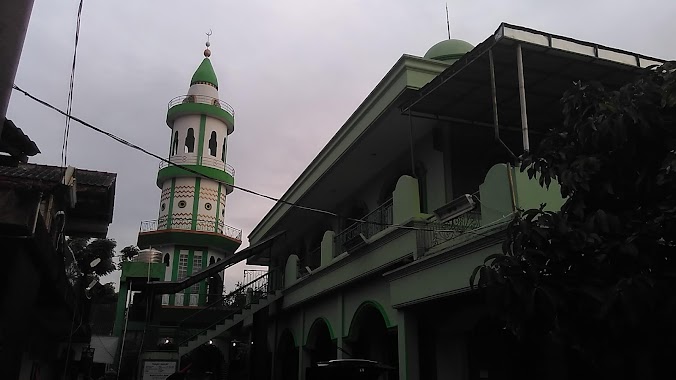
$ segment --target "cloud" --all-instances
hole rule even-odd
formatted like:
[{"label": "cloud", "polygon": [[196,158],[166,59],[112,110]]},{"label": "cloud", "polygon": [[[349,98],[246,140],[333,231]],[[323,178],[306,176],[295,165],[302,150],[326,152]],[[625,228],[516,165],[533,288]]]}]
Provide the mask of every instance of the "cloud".
[{"label": "cloud", "polygon": [[[236,184],[274,196],[282,195],[402,54],[423,55],[430,46],[446,37],[445,1],[370,0],[265,2],[261,1],[225,2],[213,0],[196,2],[152,0],[144,1],[84,2],[73,108],[74,114],[163,156],[168,152],[170,134],[165,122],[167,101],[187,92],[190,77],[201,61],[206,31],[212,29],[212,59],[221,87],[221,98],[236,107],[236,129],[229,142],[228,162],[237,169]],[[676,2],[653,0],[635,2],[616,0],[549,2],[531,0],[511,1],[490,0],[482,2],[450,2],[452,36],[477,44],[490,36],[502,21],[663,58],[675,58],[676,49],[671,40],[676,31],[671,15],[676,14]],[[140,221],[157,218],[160,193],[155,184],[158,161],[72,123],[68,153],[69,163],[79,167],[118,173],[115,213],[109,236],[116,239],[120,248],[135,242]],[[15,83],[58,107],[65,107],[71,64],[77,2],[36,1]],[[43,153],[35,158],[34,162],[59,165],[64,118],[14,92],[7,115],[37,143]],[[273,205],[270,201],[236,191],[228,197],[227,223],[242,229],[246,236]],[[241,266],[227,271],[228,285],[241,280]]]}]

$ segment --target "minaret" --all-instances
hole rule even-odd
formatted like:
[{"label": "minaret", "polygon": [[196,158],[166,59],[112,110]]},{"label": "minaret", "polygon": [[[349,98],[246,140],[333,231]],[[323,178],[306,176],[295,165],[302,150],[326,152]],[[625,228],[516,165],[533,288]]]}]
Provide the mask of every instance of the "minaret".
[{"label": "minaret", "polygon": [[[207,41],[203,60],[193,75],[187,95],[178,96],[169,102],[166,121],[171,131],[169,151],[169,161],[192,170],[192,172],[164,162],[160,164],[156,184],[162,190],[159,205],[159,215],[156,221],[142,222],[137,245],[142,249],[151,247],[163,252],[163,261],[166,265],[165,281],[176,281],[195,273],[201,269],[234,253],[241,243],[241,231],[224,224],[227,194],[233,192],[234,178],[234,169],[226,163],[228,137],[234,130],[234,111],[232,107],[219,99],[217,79],[210,60],[211,52]],[[206,304],[207,293],[220,295],[221,290],[208,288],[205,280],[175,295],[165,295],[162,301],[164,305],[187,306],[198,306]]]}]

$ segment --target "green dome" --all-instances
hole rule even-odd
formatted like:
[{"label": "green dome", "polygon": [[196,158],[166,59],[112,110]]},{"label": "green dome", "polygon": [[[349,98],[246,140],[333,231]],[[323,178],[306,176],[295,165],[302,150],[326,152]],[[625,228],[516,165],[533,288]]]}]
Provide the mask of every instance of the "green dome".
[{"label": "green dome", "polygon": [[202,62],[193,75],[190,84],[191,85],[198,83],[207,83],[213,85],[218,90],[218,83],[217,78],[211,63],[208,58],[204,58]]},{"label": "green dome", "polygon": [[474,46],[465,41],[454,39],[447,39],[449,40],[444,40],[434,45],[425,53],[424,58],[432,59],[451,63],[456,61],[466,53],[472,50]]}]

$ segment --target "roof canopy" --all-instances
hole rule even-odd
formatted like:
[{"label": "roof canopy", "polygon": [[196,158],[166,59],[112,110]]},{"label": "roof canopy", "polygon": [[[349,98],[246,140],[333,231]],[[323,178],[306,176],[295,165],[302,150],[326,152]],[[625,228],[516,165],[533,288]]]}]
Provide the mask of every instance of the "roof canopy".
[{"label": "roof canopy", "polygon": [[664,61],[641,55],[503,23],[492,36],[466,54],[424,87],[400,108],[405,113],[409,111],[414,115],[464,123],[489,126],[493,125],[492,97],[489,52],[493,54],[498,113],[500,126],[520,128],[521,122],[517,65],[517,45],[521,45],[525,88],[527,115],[529,130],[543,131],[562,122],[562,110],[560,100],[564,92],[570,88],[575,81],[598,81],[610,88],[618,87],[630,80],[644,68]]}]

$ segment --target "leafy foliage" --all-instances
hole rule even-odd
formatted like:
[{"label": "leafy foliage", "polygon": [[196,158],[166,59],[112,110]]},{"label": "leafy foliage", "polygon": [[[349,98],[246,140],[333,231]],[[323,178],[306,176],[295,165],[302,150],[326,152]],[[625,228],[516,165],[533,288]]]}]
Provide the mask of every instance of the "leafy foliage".
[{"label": "leafy foliage", "polygon": [[662,360],[676,353],[676,75],[674,62],[646,70],[638,79],[615,90],[608,90],[598,83],[577,83],[562,97],[564,124],[549,132],[535,154],[524,157],[521,168],[544,187],[557,179],[567,200],[559,212],[545,212],[542,208],[520,212],[508,227],[502,254],[490,256],[472,275],[471,283],[485,289],[489,302],[506,323],[508,329],[522,339],[548,336],[576,350],[594,366],[606,372],[630,377],[642,368],[640,377],[650,378],[647,370],[669,362]]},{"label": "leafy foliage", "polygon": [[[77,238],[71,238],[66,241],[72,251],[80,271],[85,276],[92,274],[99,276],[103,276],[112,272],[116,269],[113,262],[114,250],[116,246],[116,242],[111,239],[99,239]],[[100,263],[92,267],[90,264],[96,259],[101,259]]]},{"label": "leafy foliage", "polygon": [[120,260],[118,264],[118,268],[117,269],[121,270],[122,268],[122,263],[125,262],[129,261],[140,253],[140,249],[137,246],[133,245],[129,245],[131,246],[124,247],[120,252]]}]

